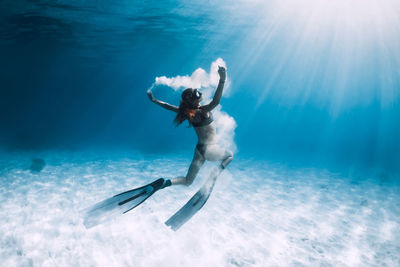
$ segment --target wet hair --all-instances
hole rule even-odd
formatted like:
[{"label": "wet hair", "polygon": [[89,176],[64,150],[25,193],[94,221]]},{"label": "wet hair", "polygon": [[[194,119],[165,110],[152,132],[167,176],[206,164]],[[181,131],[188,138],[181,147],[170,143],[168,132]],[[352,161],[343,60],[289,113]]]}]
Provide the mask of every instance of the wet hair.
[{"label": "wet hair", "polygon": [[177,126],[187,119],[188,119],[189,123],[190,123],[191,118],[193,118],[195,113],[195,109],[199,108],[198,107],[194,105],[195,100],[199,99],[201,97],[201,93],[198,92],[197,89],[188,88],[183,91],[181,96],[182,98],[180,102],[179,109],[174,121],[176,125]]}]

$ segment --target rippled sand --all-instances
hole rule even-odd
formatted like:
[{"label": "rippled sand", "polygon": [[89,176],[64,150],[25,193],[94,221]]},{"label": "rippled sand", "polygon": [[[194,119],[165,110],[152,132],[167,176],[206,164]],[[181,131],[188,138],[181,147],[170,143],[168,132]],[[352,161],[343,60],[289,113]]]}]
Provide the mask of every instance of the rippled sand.
[{"label": "rippled sand", "polygon": [[202,184],[213,164],[208,162],[191,187],[175,186],[158,192],[135,210],[88,230],[82,225],[82,210],[117,193],[148,183],[160,177],[172,177],[185,173],[190,160],[177,157],[143,156],[130,153],[123,156],[69,153],[62,152],[42,155],[47,164],[39,173],[29,171],[31,155],[25,154],[2,155],[0,163],[0,258],[3,266],[342,266],[400,266],[400,189],[393,181],[345,177],[322,170],[314,169],[289,170],[266,162],[235,159],[226,172],[222,174],[208,202],[195,216],[178,231],[174,232],[165,226],[164,222],[189,200]]}]

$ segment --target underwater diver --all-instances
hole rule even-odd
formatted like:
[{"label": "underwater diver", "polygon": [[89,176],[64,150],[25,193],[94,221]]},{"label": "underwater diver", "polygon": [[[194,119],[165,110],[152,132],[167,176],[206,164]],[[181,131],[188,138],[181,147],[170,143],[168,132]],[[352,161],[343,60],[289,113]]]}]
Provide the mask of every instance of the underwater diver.
[{"label": "underwater diver", "polygon": [[211,111],[219,104],[221,98],[226,77],[226,71],[224,67],[219,67],[218,71],[220,78],[218,86],[212,101],[206,105],[199,105],[202,100],[202,94],[196,89],[188,88],[183,91],[179,107],[163,102],[154,98],[150,89],[147,93],[151,101],[168,110],[176,112],[177,114],[174,120],[177,126],[187,119],[190,125],[192,125],[196,132],[198,139],[198,143],[195,149],[194,156],[186,176],[180,176],[170,180],[165,180],[163,187],[171,185],[191,185],[205,160],[213,161],[217,161],[221,160],[220,168],[223,169],[233,160],[233,154],[231,151],[221,148],[218,144],[216,138],[216,128]]},{"label": "underwater diver", "polygon": [[112,217],[110,213],[125,213],[138,206],[158,190],[173,185],[182,185],[189,186],[194,180],[205,160],[214,161],[222,161],[217,169],[211,171],[209,178],[195,195],[179,210],[169,219],[165,223],[174,230],[178,229],[196,213],[205,203],[209,197],[215,184],[217,177],[233,159],[233,153],[220,147],[216,139],[216,128],[211,111],[219,104],[221,98],[226,77],[226,71],[224,67],[219,67],[218,71],[220,78],[218,86],[211,102],[206,105],[200,105],[202,98],[202,94],[196,89],[188,88],[183,91],[179,107],[163,102],[154,98],[151,91],[146,91],[151,101],[166,109],[177,113],[174,121],[177,126],[186,120],[195,130],[198,137],[198,143],[195,149],[194,155],[186,176],[180,176],[173,179],[168,179],[160,178],[150,184],[121,193],[94,205],[86,213],[84,223],[87,228],[100,224],[108,218]]}]

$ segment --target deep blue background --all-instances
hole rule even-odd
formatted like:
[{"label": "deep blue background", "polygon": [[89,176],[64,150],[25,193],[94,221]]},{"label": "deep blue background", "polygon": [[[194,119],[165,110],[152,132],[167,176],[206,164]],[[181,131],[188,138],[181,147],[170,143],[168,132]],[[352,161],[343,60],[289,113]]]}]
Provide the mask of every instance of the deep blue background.
[{"label": "deep blue background", "polygon": [[[124,148],[162,154],[192,151],[196,141],[193,130],[182,126],[176,128],[173,123],[174,115],[147,101],[146,91],[157,76],[190,75],[198,66],[208,71],[211,62],[220,57],[227,62],[229,78],[232,82],[230,96],[222,100],[223,110],[235,118],[238,125],[235,138],[239,155],[307,166],[337,166],[348,169],[355,167],[380,169],[397,173],[400,169],[400,113],[399,36],[374,38],[374,32],[361,32],[357,35],[333,28],[320,29],[313,35],[316,39],[304,38],[303,26],[285,19],[278,20],[272,4],[269,9],[261,9],[255,4],[250,5],[227,3],[223,4],[177,1],[121,1],[117,4],[112,1],[1,1],[0,6],[0,82],[0,146],[7,150]],[[153,89],[156,97],[175,104],[179,104],[179,94],[161,87]]]}]

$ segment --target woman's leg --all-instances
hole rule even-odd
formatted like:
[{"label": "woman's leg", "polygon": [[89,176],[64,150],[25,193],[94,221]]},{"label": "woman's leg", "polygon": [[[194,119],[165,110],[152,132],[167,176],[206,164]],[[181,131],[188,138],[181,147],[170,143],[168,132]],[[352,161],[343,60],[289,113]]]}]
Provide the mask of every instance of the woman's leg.
[{"label": "woman's leg", "polygon": [[196,147],[195,152],[191,164],[187,173],[185,177],[183,176],[177,177],[173,179],[171,179],[171,185],[184,185],[188,186],[191,185],[202,165],[204,164],[205,160],[204,156],[200,153],[200,152]]},{"label": "woman's leg", "polygon": [[188,186],[191,185],[200,169],[203,164],[204,164],[205,160],[216,161],[221,160],[220,169],[221,171],[226,168],[227,165],[232,161],[233,157],[233,153],[229,150],[223,149],[216,145],[208,145],[205,149],[204,154],[201,153],[198,148],[195,149],[195,153],[188,171],[186,176],[182,176],[171,179],[171,185],[184,185]]},{"label": "woman's leg", "polygon": [[228,164],[233,160],[233,154],[230,150],[226,150],[225,157],[221,162],[220,167],[223,169],[225,169]]},{"label": "woman's leg", "polygon": [[208,145],[206,149],[204,154],[204,158],[207,160],[213,161],[217,161],[221,160],[220,169],[225,169],[227,165],[231,162],[233,158],[233,154],[230,150],[224,149],[220,147],[217,145]]}]

